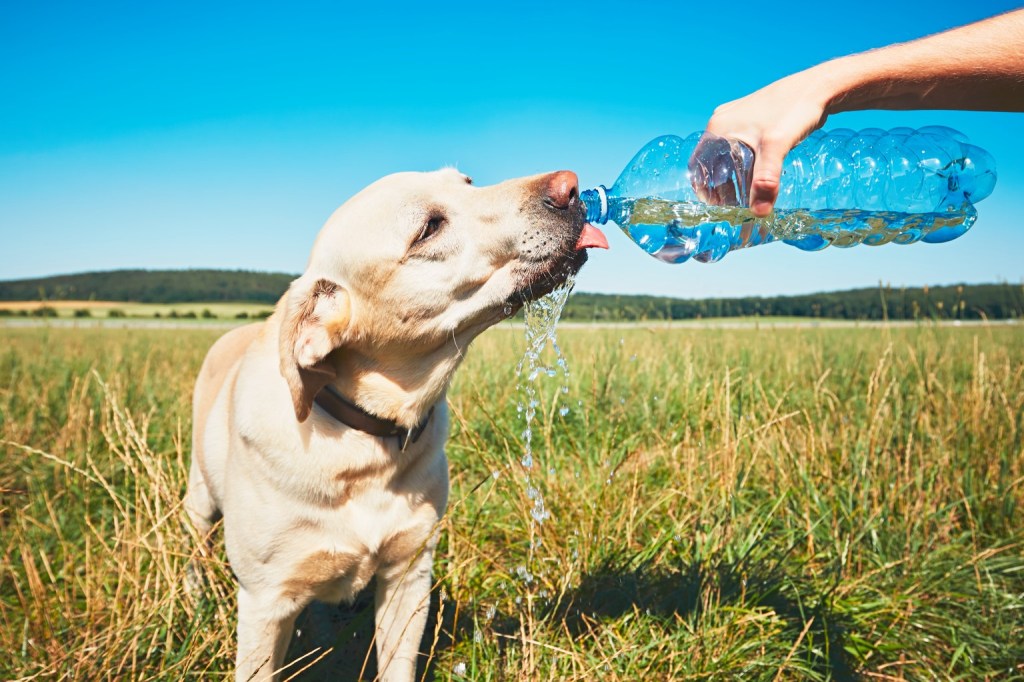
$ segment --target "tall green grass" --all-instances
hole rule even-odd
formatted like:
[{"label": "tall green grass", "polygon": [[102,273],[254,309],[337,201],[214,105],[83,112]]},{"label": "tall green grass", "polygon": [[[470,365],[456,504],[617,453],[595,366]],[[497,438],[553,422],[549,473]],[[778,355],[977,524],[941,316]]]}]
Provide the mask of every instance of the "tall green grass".
[{"label": "tall green grass", "polygon": [[[569,329],[559,335],[572,372],[567,396],[556,379],[542,379],[531,481],[540,487],[553,517],[534,525],[520,460],[523,448],[514,369],[523,349],[522,334],[505,326],[477,340],[452,388],[451,501],[435,566],[437,583],[424,645],[424,675],[442,680],[1024,680],[1024,331],[1020,327],[744,330],[650,329],[639,327],[607,330]],[[193,555],[194,535],[180,507],[189,456],[191,382],[216,332],[118,330],[0,329],[0,677],[7,679],[214,679],[231,675],[235,588],[222,554],[206,562],[209,595],[195,603],[184,594],[184,563]],[[305,678],[360,670],[373,679],[371,608],[364,601],[335,612],[334,653],[308,670]],[[294,672],[318,658],[311,615],[293,647]]]}]

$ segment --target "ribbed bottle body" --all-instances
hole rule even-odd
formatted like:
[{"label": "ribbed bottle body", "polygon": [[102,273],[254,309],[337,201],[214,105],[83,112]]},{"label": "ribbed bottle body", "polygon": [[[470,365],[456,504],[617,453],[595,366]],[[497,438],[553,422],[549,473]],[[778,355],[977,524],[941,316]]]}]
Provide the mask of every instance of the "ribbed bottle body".
[{"label": "ribbed bottle body", "polygon": [[666,262],[715,262],[734,250],[779,240],[810,252],[830,245],[849,247],[858,244],[879,245],[887,243],[944,242],[960,236],[974,224],[977,214],[973,204],[991,194],[996,178],[994,159],[951,128],[933,126],[916,130],[910,128],[816,131],[792,150],[785,160],[775,212],[766,219],[757,219],[746,209],[754,155],[743,143],[698,133],[685,138],[670,135],[657,138],[641,149],[609,190],[602,187],[581,194],[591,222],[615,221],[643,250]]}]

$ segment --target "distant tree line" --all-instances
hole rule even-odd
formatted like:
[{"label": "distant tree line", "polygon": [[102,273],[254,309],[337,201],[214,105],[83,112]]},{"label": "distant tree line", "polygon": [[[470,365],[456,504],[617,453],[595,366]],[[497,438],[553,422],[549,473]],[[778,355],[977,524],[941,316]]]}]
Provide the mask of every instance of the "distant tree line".
[{"label": "distant tree line", "polygon": [[[792,296],[686,299],[638,295],[610,295],[577,292],[571,296],[563,313],[563,319],[609,321],[679,320],[722,317],[781,316],[874,320],[953,319],[997,319],[1024,318],[1024,286],[1002,283],[911,288],[878,287]],[[0,301],[96,300],[153,303],[235,302],[275,303],[297,275],[246,271],[208,270],[120,270],[0,282]]]},{"label": "distant tree line", "polygon": [[95,272],[0,282],[0,301],[17,301],[94,300],[151,303],[222,302],[242,302],[275,303],[297,275],[263,272],[195,269],[197,270],[127,270]]},{"label": "distant tree line", "polygon": [[696,299],[692,300],[650,296],[577,293],[570,297],[561,319],[623,321],[656,320],[676,320],[729,317],[773,316],[812,317],[855,320],[974,319],[1004,319],[1024,317],[1024,286],[1003,284],[960,285],[914,288],[879,287],[790,296]]}]

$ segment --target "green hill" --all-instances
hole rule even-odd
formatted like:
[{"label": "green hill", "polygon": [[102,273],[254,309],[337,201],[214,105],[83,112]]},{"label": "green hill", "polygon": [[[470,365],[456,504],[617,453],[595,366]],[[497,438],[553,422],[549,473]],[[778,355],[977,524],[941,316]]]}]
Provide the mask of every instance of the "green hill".
[{"label": "green hill", "polygon": [[572,296],[561,319],[590,320],[659,320],[763,316],[782,316],[877,320],[888,319],[1014,319],[1024,317],[1024,286],[1003,283],[909,288],[878,287],[790,296],[687,299],[648,296],[577,293]]},{"label": "green hill", "polygon": [[197,270],[126,270],[80,273],[48,277],[0,282],[0,301],[53,300],[94,300],[149,303],[220,302],[242,302],[275,303],[297,275],[236,270]]},{"label": "green hill", "polygon": [[[909,288],[878,287],[790,296],[687,299],[638,295],[611,295],[577,292],[569,299],[562,319],[575,320],[628,321],[707,318],[712,317],[785,316],[848,319],[1004,319],[1024,317],[1024,286],[1003,283]],[[24,280],[0,281],[0,301],[39,301],[88,300],[170,304],[200,302],[275,303],[296,275],[247,271],[205,270],[123,270],[74,274]]]}]

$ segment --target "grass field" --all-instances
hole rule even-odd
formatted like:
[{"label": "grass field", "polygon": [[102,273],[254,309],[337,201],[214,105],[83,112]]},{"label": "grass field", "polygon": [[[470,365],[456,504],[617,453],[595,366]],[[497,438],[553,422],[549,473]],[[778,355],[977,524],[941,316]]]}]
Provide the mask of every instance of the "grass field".
[{"label": "grass field", "polygon": [[[545,379],[533,440],[534,474],[552,517],[534,525],[519,460],[523,447],[514,371],[525,345],[520,331],[491,330],[476,342],[452,389],[451,502],[435,567],[436,587],[424,648],[426,676],[441,680],[1024,680],[1024,328],[1010,327],[941,328],[924,325],[897,329],[566,329],[559,336],[572,372],[568,396],[561,395],[559,379]],[[219,559],[207,563],[210,597],[195,604],[184,595],[182,576],[194,539],[180,506],[189,457],[191,382],[216,332],[210,330],[0,329],[0,679],[217,679],[229,676],[233,654],[234,603],[232,574]],[[361,599],[351,608],[334,611],[340,657],[372,680],[371,603]],[[311,649],[304,634],[293,648],[293,659]],[[318,670],[342,671],[344,664],[326,660]],[[289,669],[294,672],[318,656],[315,652]]]}]

